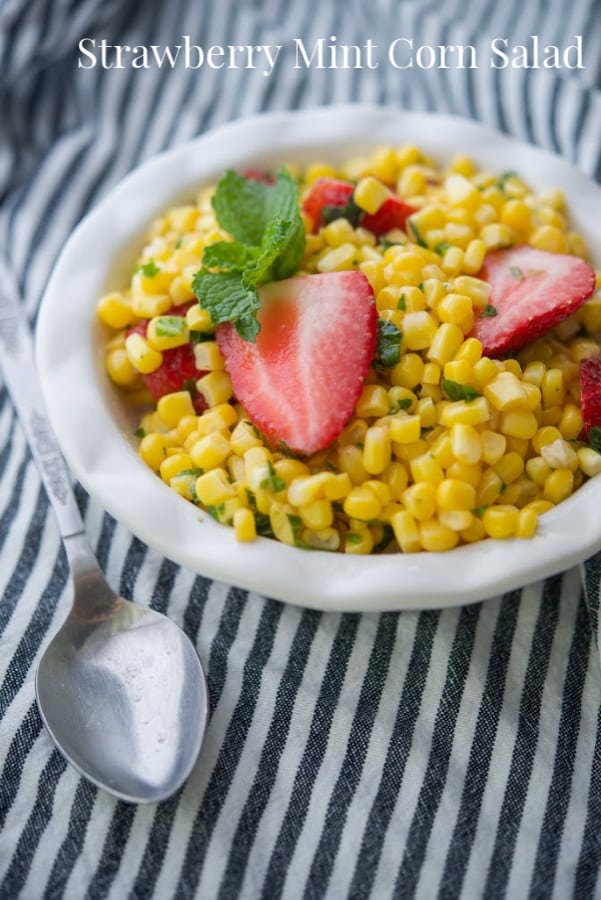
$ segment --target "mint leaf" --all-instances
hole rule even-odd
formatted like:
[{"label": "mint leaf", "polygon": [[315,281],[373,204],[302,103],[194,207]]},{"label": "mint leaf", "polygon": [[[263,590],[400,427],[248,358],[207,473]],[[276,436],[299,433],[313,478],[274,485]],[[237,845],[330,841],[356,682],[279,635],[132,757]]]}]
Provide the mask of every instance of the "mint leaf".
[{"label": "mint leaf", "polygon": [[327,205],[323,207],[321,213],[323,225],[327,225],[336,220],[342,218],[346,219],[353,227],[357,227],[363,214],[363,210],[357,205],[352,194],[348,201],[343,205]]},{"label": "mint leaf", "polygon": [[183,334],[186,327],[186,319],[182,316],[160,316],[155,321],[155,329],[157,337],[175,337]]},{"label": "mint leaf", "polygon": [[442,388],[447,397],[452,401],[462,401],[469,402],[482,395],[472,387],[468,385],[464,385],[455,381],[448,379],[442,379]]},{"label": "mint leaf", "polygon": [[399,362],[402,337],[402,333],[393,322],[378,318],[377,327],[375,363],[385,368],[391,368]]},{"label": "mint leaf", "polygon": [[443,257],[447,250],[454,246],[450,242],[446,241],[441,241],[434,248],[436,253]]},{"label": "mint leaf", "polygon": [[239,335],[245,339],[254,342],[261,328],[255,316],[260,306],[257,288],[260,284],[289,277],[297,271],[304,252],[305,232],[299,209],[297,185],[287,173],[279,172],[276,181],[268,183],[228,171],[218,184],[212,202],[220,226],[232,236],[233,241],[220,241],[204,249],[201,269],[195,275],[192,286],[202,308],[208,310],[214,325],[229,321],[234,322]]},{"label": "mint leaf", "polygon": [[517,266],[509,266],[509,270],[513,277],[519,280],[523,280],[525,276],[522,270]]},{"label": "mint leaf", "polygon": [[253,246],[259,246],[264,233],[270,221],[277,215],[283,219],[291,221],[298,216],[298,189],[293,179],[286,173],[282,171],[278,173],[277,181],[271,184],[248,178],[229,169],[218,184],[212,202],[219,225],[237,241]]},{"label": "mint leaf", "polygon": [[142,274],[146,277],[153,277],[161,271],[159,267],[155,264],[154,260],[151,260],[147,263],[143,264],[140,268]]},{"label": "mint leaf", "polygon": [[480,313],[479,318],[483,318],[494,317],[498,315],[497,309],[491,304],[487,304],[484,308],[482,312]]},{"label": "mint leaf", "polygon": [[414,240],[419,246],[426,248],[428,246],[426,242],[423,238],[418,228],[411,219],[408,219],[407,222],[409,229]]},{"label": "mint leaf", "polygon": [[260,329],[255,315],[260,306],[256,289],[244,287],[239,274],[226,272],[212,273],[203,268],[193,278],[192,289],[199,298],[202,307],[209,311],[214,325],[229,321],[233,321],[240,336],[247,340],[254,341]]},{"label": "mint leaf", "polygon": [[243,272],[249,266],[255,263],[258,253],[258,249],[235,241],[219,241],[206,247],[203,252],[202,259],[202,266],[210,269],[214,268],[234,272]]},{"label": "mint leaf", "polygon": [[601,426],[593,426],[589,432],[589,439],[591,448],[597,452],[597,453],[601,453]]}]

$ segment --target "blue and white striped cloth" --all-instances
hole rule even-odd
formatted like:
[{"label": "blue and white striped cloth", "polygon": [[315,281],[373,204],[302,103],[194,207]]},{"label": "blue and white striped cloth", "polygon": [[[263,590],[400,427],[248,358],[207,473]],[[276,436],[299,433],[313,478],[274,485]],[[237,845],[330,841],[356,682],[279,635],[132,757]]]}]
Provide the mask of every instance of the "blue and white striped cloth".
[{"label": "blue and white striped cloth", "polygon": [[[34,700],[34,673],[42,650],[68,611],[67,569],[56,526],[4,388],[0,398],[0,899],[118,900],[381,898],[601,898],[601,678],[598,641],[601,555],[584,567],[474,606],[437,612],[343,615],[306,611],[195,576],[144,546],[81,491],[78,495],[88,533],[111,583],[124,595],[166,612],[188,632],[207,666],[211,718],[199,764],[179,796],[157,806],[136,808],[95,789],[64,762],[42,727]],[[601,179],[601,17],[598,0],[402,0],[290,0],[223,0],[219,3],[95,0],[5,0],[0,3],[0,248],[15,270],[32,324],[51,267],[75,223],[116,181],[145,158],[227,120],[258,111],[360,101],[468,115],[564,155],[597,180]],[[398,35],[420,43],[485,46],[497,35],[521,44],[537,33],[543,46],[584,36],[585,69],[396,69],[326,70],[283,67],[268,78],[259,70],[77,69],[78,43],[82,37],[128,45],[175,44],[186,33],[199,45],[285,44],[335,35],[339,43],[388,45]]]}]

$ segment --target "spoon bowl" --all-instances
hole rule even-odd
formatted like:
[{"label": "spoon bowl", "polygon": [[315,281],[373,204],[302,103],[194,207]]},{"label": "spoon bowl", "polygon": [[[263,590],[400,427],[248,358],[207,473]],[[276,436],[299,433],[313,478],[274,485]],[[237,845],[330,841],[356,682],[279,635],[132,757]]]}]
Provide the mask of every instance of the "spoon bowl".
[{"label": "spoon bowl", "polygon": [[104,612],[95,616],[87,614],[85,605],[76,601],[67,619],[44,653],[36,677],[36,692],[40,713],[51,736],[66,758],[92,782],[124,800],[132,802],[158,802],[172,795],[187,778],[198,756],[205,729],[208,708],[206,685],[199,659],[191,643],[177,626],[164,616],[114,595],[111,590]]}]

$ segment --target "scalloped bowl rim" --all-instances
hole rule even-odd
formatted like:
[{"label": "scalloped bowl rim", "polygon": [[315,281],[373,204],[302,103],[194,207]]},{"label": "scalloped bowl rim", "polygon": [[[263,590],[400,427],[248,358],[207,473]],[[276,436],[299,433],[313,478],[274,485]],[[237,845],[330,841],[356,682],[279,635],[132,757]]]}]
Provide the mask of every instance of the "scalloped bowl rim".
[{"label": "scalloped bowl rim", "polygon": [[300,550],[263,537],[250,544],[236,542],[232,529],[221,525],[177,495],[146,467],[135,451],[131,414],[105,376],[102,361],[103,332],[94,315],[95,300],[104,292],[125,282],[150,221],[169,205],[182,200],[229,169],[316,159],[338,161],[380,144],[414,142],[442,162],[461,152],[469,152],[479,166],[495,170],[516,169],[536,188],[561,187],[566,193],[573,221],[587,241],[595,259],[601,260],[601,237],[595,230],[601,199],[601,188],[565,160],[473,121],[451,116],[354,105],[293,112],[272,112],[234,121],[152,158],[119,182],[77,226],[63,249],[45,291],[38,319],[36,353],[50,419],[68,464],[89,493],[141,540],[193,572],[299,605],[326,610],[361,611],[440,608],[478,601],[516,588],[579,563],[601,547],[601,478],[594,478],[541,519],[539,533],[531,540],[488,540],[442,553],[359,556]]}]

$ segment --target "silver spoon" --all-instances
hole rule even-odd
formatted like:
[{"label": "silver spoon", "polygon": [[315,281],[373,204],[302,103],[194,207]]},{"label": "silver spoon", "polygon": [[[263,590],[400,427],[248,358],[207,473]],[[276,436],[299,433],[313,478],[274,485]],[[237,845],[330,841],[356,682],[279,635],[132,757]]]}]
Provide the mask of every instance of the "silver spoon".
[{"label": "silver spoon", "polygon": [[57,518],[73,579],[73,606],[63,626],[43,653],[36,676],[37,703],[43,720],[56,745],[70,763],[95,784],[119,798],[133,802],[155,802],[168,798],[185,782],[198,756],[206,725],[208,703],[205,675],[194,647],[179,627],[165,616],[119,597],[109,586],[90,547],[74,497],[68,472],[46,416],[38,374],[35,365],[30,332],[22,315],[16,284],[8,265],[0,257],[0,361],[6,383]]}]

